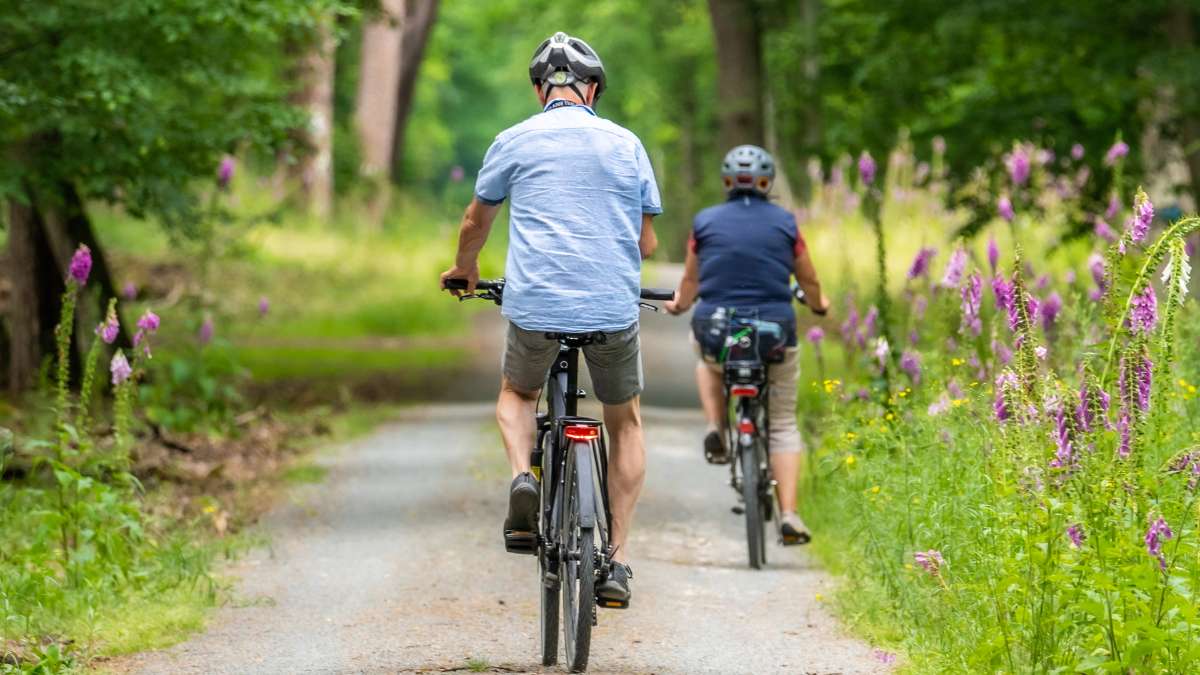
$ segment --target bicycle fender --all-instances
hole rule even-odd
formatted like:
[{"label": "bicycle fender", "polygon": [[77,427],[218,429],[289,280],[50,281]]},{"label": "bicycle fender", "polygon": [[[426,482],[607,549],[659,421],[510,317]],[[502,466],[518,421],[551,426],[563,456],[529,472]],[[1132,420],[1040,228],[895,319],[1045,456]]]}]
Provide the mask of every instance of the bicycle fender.
[{"label": "bicycle fender", "polygon": [[580,527],[596,527],[596,502],[594,472],[592,464],[592,455],[590,443],[584,442],[573,443],[573,454],[575,458],[578,481],[578,501],[580,509]]}]

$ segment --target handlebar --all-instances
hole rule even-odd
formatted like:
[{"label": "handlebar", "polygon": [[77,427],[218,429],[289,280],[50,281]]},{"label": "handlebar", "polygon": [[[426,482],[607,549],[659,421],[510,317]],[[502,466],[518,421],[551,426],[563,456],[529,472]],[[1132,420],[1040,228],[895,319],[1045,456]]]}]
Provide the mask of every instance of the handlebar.
[{"label": "handlebar", "polygon": [[[483,299],[492,300],[498,304],[502,302],[503,291],[505,286],[505,280],[503,278],[494,280],[479,280],[475,286],[476,293],[470,296],[466,295],[460,297],[460,299],[475,297]],[[666,301],[673,300],[675,296],[674,290],[649,288],[641,288],[640,293],[641,300]],[[456,290],[465,291],[468,287],[467,280],[451,278],[444,280],[443,286],[444,290]]]}]

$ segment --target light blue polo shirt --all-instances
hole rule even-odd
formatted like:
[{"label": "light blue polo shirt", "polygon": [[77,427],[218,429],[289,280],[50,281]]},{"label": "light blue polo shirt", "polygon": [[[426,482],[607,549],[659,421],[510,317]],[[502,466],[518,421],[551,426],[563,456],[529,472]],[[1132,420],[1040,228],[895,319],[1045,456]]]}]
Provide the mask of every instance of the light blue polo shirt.
[{"label": "light blue polo shirt", "polygon": [[597,116],[589,107],[551,100],[544,111],[500,133],[487,152],[474,189],[478,200],[494,205],[510,199],[509,238],[503,313],[513,324],[528,330],[565,332],[618,331],[637,322],[641,261],[639,246],[642,213],[661,214],[661,201],[653,171],[641,142],[632,132]]}]

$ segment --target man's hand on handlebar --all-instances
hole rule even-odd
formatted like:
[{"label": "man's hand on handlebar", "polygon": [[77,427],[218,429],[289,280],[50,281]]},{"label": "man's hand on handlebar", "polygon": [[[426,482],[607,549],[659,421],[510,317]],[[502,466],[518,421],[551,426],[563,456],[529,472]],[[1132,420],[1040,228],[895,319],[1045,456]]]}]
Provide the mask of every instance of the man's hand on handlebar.
[{"label": "man's hand on handlebar", "polygon": [[[479,280],[479,268],[477,263],[468,268],[462,268],[456,265],[444,272],[440,276],[440,287],[444,290],[448,290],[456,297],[474,293],[477,284]],[[453,289],[447,289],[446,284],[446,279],[463,279],[467,281],[467,286],[466,290]]]},{"label": "man's hand on handlebar", "polygon": [[826,295],[822,292],[820,300],[819,306],[811,307],[811,311],[816,315],[821,316],[826,316],[829,310],[831,305],[830,301]]}]

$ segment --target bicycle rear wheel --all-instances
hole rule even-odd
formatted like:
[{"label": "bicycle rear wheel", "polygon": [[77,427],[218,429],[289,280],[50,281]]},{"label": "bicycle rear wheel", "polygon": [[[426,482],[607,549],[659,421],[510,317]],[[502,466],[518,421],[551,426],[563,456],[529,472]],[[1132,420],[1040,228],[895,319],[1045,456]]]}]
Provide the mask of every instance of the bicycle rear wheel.
[{"label": "bicycle rear wheel", "polygon": [[586,669],[589,657],[591,629],[594,621],[596,600],[594,587],[596,574],[595,537],[594,527],[585,523],[584,513],[592,497],[591,449],[584,445],[577,448],[565,482],[566,496],[562,539],[565,543],[566,558],[563,562],[563,599],[565,648],[568,666],[572,672],[581,672]]},{"label": "bicycle rear wheel", "polygon": [[739,452],[742,472],[742,489],[746,521],[749,564],[754,569],[760,569],[766,562],[765,537],[765,513],[761,482],[759,459],[761,444],[756,440],[750,447],[741,447]]}]

